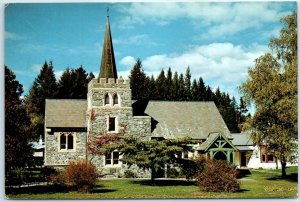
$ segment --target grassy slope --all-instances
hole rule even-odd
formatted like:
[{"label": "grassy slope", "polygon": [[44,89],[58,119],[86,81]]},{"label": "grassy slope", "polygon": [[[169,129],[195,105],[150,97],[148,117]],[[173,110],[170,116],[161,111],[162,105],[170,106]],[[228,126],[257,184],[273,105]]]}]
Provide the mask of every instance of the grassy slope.
[{"label": "grassy slope", "polygon": [[24,188],[17,190],[9,190],[7,197],[13,199],[90,199],[113,198],[293,198],[297,197],[297,176],[295,175],[297,172],[297,167],[293,167],[287,169],[288,175],[293,179],[286,179],[284,180],[280,179],[280,170],[276,171],[257,170],[253,171],[251,175],[243,178],[241,181],[241,191],[234,193],[213,193],[201,192],[195,184],[183,181],[157,181],[155,186],[151,186],[148,181],[127,179],[115,180],[101,180],[93,192],[89,194],[82,194],[74,191],[62,190],[56,190],[52,187],[46,187]]}]

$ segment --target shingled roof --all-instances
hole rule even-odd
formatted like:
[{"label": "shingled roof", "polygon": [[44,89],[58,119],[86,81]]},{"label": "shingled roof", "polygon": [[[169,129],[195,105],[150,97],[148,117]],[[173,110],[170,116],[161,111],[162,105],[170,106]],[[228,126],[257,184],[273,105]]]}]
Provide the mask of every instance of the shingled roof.
[{"label": "shingled roof", "polygon": [[162,136],[165,138],[169,139],[188,136],[192,138],[199,139],[206,139],[209,133],[214,132],[222,132],[227,138],[231,138],[231,135],[214,102],[182,102],[160,101],[149,101],[145,108],[144,113],[152,117],[152,127],[154,136]]},{"label": "shingled roof", "polygon": [[56,128],[60,127],[69,128],[83,128],[87,127],[86,124],[86,118],[87,102],[86,100],[70,99],[46,99],[45,120],[45,127],[48,128],[54,127]]}]

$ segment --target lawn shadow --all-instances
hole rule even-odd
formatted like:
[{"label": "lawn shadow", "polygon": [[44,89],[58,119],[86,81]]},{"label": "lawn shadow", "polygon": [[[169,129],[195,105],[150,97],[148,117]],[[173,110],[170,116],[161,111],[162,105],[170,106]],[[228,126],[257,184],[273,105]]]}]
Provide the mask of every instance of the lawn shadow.
[{"label": "lawn shadow", "polygon": [[289,174],[285,177],[287,178],[283,178],[280,176],[278,176],[267,178],[267,180],[285,180],[293,182],[298,182],[298,173],[292,173],[290,174]]},{"label": "lawn shadow", "polygon": [[70,191],[70,189],[66,187],[62,186],[49,185],[47,186],[43,185],[39,185],[39,186],[18,187],[9,187],[5,188],[5,194],[14,194],[12,195],[19,194],[43,194],[48,193],[46,194],[57,193],[66,193]]},{"label": "lawn shadow", "polygon": [[105,188],[105,186],[98,184],[97,184],[91,192],[92,193],[105,193],[114,192],[118,190],[116,189],[109,189]]},{"label": "lawn shadow", "polygon": [[196,182],[194,181],[177,180],[153,180],[155,181],[147,180],[133,180],[135,181],[131,181],[131,183],[136,184],[144,185],[149,186],[191,186],[196,185]]},{"label": "lawn shadow", "polygon": [[246,189],[245,189],[241,189],[234,192],[238,193],[242,193],[250,191]]}]

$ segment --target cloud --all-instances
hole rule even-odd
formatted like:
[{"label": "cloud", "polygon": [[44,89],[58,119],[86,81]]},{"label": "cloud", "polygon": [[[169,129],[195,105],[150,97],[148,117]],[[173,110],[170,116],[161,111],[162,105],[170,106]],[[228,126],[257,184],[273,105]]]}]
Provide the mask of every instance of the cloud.
[{"label": "cloud", "polygon": [[[149,75],[157,76],[162,68],[166,71],[169,66],[173,70],[171,71],[185,74],[186,69],[189,65],[192,75],[192,79],[202,77],[204,81],[215,89],[220,86],[221,90],[228,92],[232,95],[238,96],[237,87],[246,79],[248,68],[254,65],[254,60],[268,51],[268,47],[260,44],[253,44],[247,47],[239,45],[234,45],[231,43],[214,43],[206,45],[198,46],[193,46],[187,51],[180,53],[153,55],[146,58],[142,61],[144,71]],[[133,59],[133,56],[127,56],[122,59],[123,63],[121,62],[124,66],[125,61]]]},{"label": "cloud", "polygon": [[33,72],[37,74],[40,73],[41,67],[42,69],[43,64],[33,64],[30,68]]},{"label": "cloud", "polygon": [[59,80],[64,71],[62,70],[60,71],[54,71],[55,76],[56,80]]},{"label": "cloud", "polygon": [[247,29],[260,27],[267,23],[278,22],[281,17],[287,14],[283,9],[281,2],[237,2],[233,3],[225,2],[214,3],[202,2],[193,2],[151,3],[135,2],[126,7],[118,7],[119,11],[125,14],[119,21],[120,28],[134,28],[134,25],[139,24],[145,24],[149,22],[162,26],[166,25],[177,19],[182,18],[190,19],[194,26],[199,29],[205,28],[206,32],[207,33],[201,37],[218,37],[226,35],[232,35],[236,33]]},{"label": "cloud", "polygon": [[125,56],[127,57],[122,58],[120,62],[120,64],[126,66],[126,67],[130,67],[130,68],[136,63],[136,59],[135,61],[134,57],[130,56]]},{"label": "cloud", "polygon": [[154,46],[158,45],[158,44],[151,40],[149,36],[146,34],[139,34],[141,35],[137,35],[131,36],[127,38],[118,38],[114,39],[114,44],[127,45],[141,45]]},{"label": "cloud", "polygon": [[12,32],[9,32],[5,31],[5,40],[21,40],[25,39],[25,37]]}]

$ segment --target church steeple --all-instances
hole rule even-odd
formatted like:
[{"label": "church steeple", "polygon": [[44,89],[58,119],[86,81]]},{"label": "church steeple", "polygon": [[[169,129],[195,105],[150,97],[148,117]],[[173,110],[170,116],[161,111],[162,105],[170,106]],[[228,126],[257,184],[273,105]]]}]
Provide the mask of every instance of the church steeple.
[{"label": "church steeple", "polygon": [[111,35],[109,19],[109,15],[107,15],[107,19],[105,35],[103,46],[102,56],[100,69],[99,78],[107,78],[105,79],[112,78],[117,79],[117,73],[115,61],[114,54],[112,39]]}]

